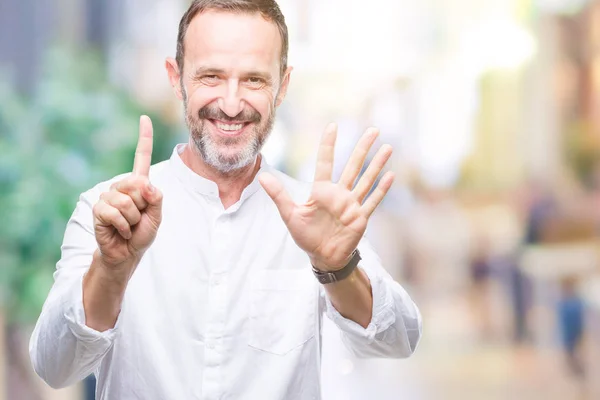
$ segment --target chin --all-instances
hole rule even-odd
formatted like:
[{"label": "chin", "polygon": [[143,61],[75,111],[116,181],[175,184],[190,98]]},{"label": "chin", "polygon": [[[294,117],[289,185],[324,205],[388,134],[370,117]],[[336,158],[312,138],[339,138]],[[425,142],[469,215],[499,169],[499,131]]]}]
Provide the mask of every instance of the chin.
[{"label": "chin", "polygon": [[236,152],[227,151],[221,152],[210,152],[206,154],[205,161],[221,172],[227,173],[239,170],[253,163],[258,153],[256,152],[243,151],[244,150]]}]

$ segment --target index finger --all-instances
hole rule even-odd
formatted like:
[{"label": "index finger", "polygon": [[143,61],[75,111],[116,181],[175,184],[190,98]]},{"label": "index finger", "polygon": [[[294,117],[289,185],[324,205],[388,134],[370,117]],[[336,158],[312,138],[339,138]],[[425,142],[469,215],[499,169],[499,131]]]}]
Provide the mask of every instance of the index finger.
[{"label": "index finger", "polygon": [[139,133],[139,137],[134,159],[133,174],[136,175],[148,177],[151,163],[153,144],[153,129],[151,119],[147,116],[143,115],[140,119]]}]

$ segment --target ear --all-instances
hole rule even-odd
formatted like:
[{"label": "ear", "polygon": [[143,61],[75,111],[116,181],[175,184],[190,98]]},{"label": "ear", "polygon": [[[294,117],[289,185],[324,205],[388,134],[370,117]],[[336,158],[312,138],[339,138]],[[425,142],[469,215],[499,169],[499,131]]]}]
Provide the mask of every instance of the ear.
[{"label": "ear", "polygon": [[293,69],[293,67],[288,67],[284,74],[280,88],[278,94],[275,105],[277,107],[279,107],[282,103],[287,93],[288,85],[289,87],[290,76]]},{"label": "ear", "polygon": [[173,88],[176,95],[180,100],[183,100],[182,89],[180,83],[181,82],[180,77],[181,77],[179,68],[175,59],[171,58],[167,58],[165,64],[165,65],[170,83]]}]

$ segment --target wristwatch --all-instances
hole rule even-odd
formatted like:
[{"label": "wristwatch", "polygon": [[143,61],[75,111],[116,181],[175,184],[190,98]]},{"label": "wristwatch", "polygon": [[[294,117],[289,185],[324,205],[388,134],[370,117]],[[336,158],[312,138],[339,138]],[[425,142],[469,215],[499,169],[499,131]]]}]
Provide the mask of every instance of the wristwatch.
[{"label": "wristwatch", "polygon": [[331,272],[327,272],[321,271],[317,269],[313,266],[313,272],[317,279],[321,284],[329,284],[340,281],[348,277],[357,266],[361,260],[360,252],[357,248],[352,254],[352,256],[348,264],[341,269],[336,271]]}]

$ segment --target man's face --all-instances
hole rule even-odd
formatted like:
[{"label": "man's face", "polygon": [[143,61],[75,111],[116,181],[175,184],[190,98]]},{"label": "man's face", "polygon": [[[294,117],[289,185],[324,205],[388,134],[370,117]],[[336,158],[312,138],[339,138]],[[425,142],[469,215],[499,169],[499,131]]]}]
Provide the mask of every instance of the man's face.
[{"label": "man's face", "polygon": [[282,78],[280,73],[281,39],[277,26],[258,15],[235,14],[222,12],[207,11],[195,17],[188,28],[185,39],[185,57],[183,73],[180,77],[182,97],[184,101],[186,120],[193,141],[206,163],[224,173],[234,171],[252,163],[272,129],[276,108],[282,100],[287,88],[289,70]]}]

